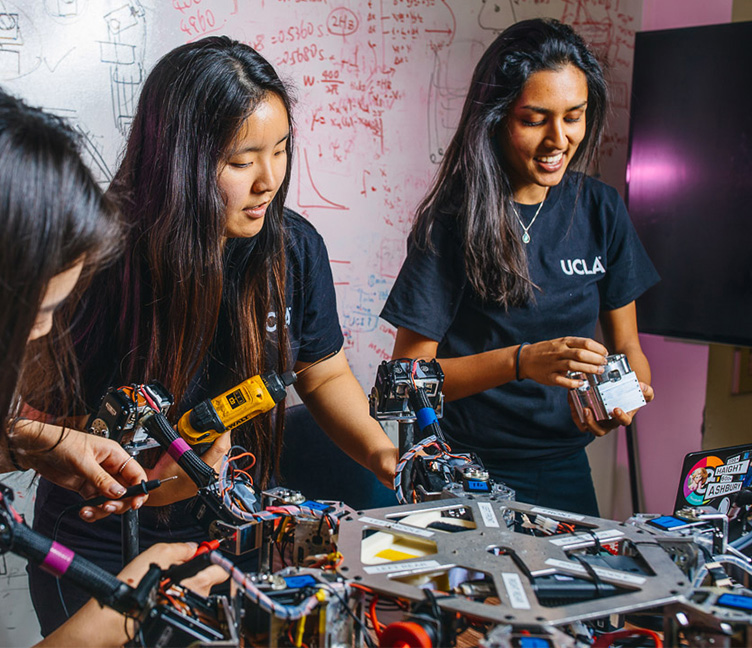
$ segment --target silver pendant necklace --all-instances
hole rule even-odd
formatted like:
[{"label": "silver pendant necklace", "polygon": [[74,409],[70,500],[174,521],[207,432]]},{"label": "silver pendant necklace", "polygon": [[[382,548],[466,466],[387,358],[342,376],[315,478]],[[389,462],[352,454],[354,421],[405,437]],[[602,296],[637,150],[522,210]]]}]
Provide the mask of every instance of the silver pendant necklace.
[{"label": "silver pendant necklace", "polygon": [[516,208],[512,205],[513,211],[519,223],[523,230],[522,242],[525,244],[529,243],[531,239],[529,232],[530,228],[532,227],[540,212],[547,196],[548,192],[548,188],[546,188],[546,192],[543,199],[539,205],[530,223],[526,226],[524,225]]}]

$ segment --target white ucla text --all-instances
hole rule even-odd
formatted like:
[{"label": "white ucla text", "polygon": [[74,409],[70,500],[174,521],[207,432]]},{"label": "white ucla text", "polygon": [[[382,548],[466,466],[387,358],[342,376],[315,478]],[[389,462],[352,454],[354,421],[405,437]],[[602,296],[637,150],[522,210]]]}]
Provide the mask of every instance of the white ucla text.
[{"label": "white ucla text", "polygon": [[563,272],[568,275],[574,275],[572,274],[582,275],[605,274],[605,269],[601,260],[601,256],[597,256],[593,261],[591,266],[589,267],[585,259],[562,259],[560,263]]},{"label": "white ucla text", "polygon": [[[267,332],[272,333],[277,330],[277,326],[278,320],[276,311],[270,311],[267,317],[266,328]],[[291,320],[291,307],[287,307],[285,314],[285,325],[289,327]]]}]

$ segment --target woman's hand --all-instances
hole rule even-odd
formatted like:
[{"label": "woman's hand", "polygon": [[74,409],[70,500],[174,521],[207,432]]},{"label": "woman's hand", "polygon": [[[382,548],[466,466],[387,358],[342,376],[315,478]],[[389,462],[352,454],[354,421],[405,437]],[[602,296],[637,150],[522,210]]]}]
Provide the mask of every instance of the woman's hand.
[{"label": "woman's hand", "polygon": [[[170,481],[153,491],[148,502],[148,506],[163,506],[194,497],[197,493],[198,489],[196,485],[179,465],[165,452],[161,456],[154,467],[147,471],[149,479],[165,479],[175,476],[179,478]],[[201,457],[203,461],[219,472],[221,461],[231,448],[231,434],[227,432],[220,435]]]},{"label": "woman's hand", "polygon": [[[187,542],[183,543],[160,543],[153,545],[134,559],[118,574],[118,578],[132,587],[136,587],[148,570],[151,564],[156,564],[164,570],[175,564],[181,564],[190,560],[196,552],[198,546],[194,543]],[[212,587],[228,578],[228,574],[220,567],[215,564],[203,570],[194,576],[181,582],[182,585],[203,596],[207,596]]]},{"label": "woman's hand", "polygon": [[[92,598],[63,625],[39,643],[37,647],[52,646],[59,648],[100,648],[121,646],[132,638],[134,630],[133,622],[125,619],[117,612],[109,608],[104,608]],[[196,552],[197,546],[193,543],[155,544],[138,556],[121,571],[118,578],[133,587],[137,586],[152,564],[156,564],[164,570],[174,564],[181,564],[191,559]],[[205,597],[212,586],[227,579],[227,573],[221,568],[213,564],[193,577],[180,583]]]},{"label": "woman's hand", "polygon": [[563,337],[523,346],[519,352],[517,370],[520,378],[531,379],[543,385],[561,386],[570,389],[578,387],[581,381],[566,377],[569,371],[598,374],[603,372],[608,352],[604,346],[592,339],[579,337]]},{"label": "woman's hand", "polygon": [[[604,436],[614,429],[621,426],[628,426],[631,422],[637,410],[633,410],[629,412],[625,412],[619,408],[615,408],[611,414],[612,418],[605,421],[597,421],[591,409],[589,408],[584,408],[583,413],[585,420],[581,420],[574,406],[571,394],[569,400],[573,420],[579,429],[583,432],[589,432],[596,436]],[[650,385],[640,382],[640,387],[647,404],[654,399],[654,390]]]},{"label": "woman's hand", "polygon": [[[85,500],[100,495],[115,498],[122,496],[128,486],[136,485],[146,478],[146,474],[140,465],[118,444],[111,440],[70,429],[30,420],[21,420],[16,423],[8,439],[22,468],[35,470],[57,485],[78,492]],[[131,508],[139,508],[147,499],[149,495],[140,495],[127,500],[109,501],[96,508],[87,507],[81,510],[81,516],[88,521],[100,519],[112,513],[122,513]]]}]

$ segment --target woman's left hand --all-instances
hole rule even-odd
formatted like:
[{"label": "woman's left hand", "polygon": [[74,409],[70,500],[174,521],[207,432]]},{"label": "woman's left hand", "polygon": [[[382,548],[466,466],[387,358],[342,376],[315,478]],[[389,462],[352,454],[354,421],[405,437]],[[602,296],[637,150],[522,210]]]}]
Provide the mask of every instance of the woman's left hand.
[{"label": "woman's left hand", "polygon": [[[612,418],[606,421],[597,421],[591,409],[586,407],[583,412],[585,417],[584,421],[580,419],[572,401],[572,397],[570,394],[569,402],[573,420],[579,429],[583,432],[589,432],[596,436],[604,436],[614,429],[621,426],[628,426],[631,422],[637,410],[625,412],[619,408],[615,408],[611,414]],[[640,387],[643,393],[646,403],[652,401],[654,397],[654,390],[650,385],[640,382]]]},{"label": "woman's left hand", "polygon": [[23,468],[35,470],[55,484],[77,492],[85,499],[103,495],[113,499],[96,508],[88,507],[82,509],[82,517],[88,521],[99,519],[114,513],[120,514],[131,508],[139,508],[149,496],[141,495],[125,500],[116,499],[124,494],[127,487],[136,485],[146,478],[144,470],[120,445],[109,439],[36,421],[23,419],[14,426],[10,439]]}]

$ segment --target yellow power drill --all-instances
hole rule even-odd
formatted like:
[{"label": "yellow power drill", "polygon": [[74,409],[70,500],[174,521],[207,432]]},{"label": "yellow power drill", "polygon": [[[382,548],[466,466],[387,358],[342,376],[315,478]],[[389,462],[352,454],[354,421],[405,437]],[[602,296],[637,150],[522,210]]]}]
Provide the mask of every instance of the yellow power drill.
[{"label": "yellow power drill", "polygon": [[297,378],[295,372],[289,371],[280,375],[275,372],[271,372],[250,378],[213,399],[206,399],[184,414],[177,424],[178,433],[192,446],[200,445],[204,450],[225,431],[232,429],[258,415],[270,410],[286,396],[286,387],[293,384]]}]

